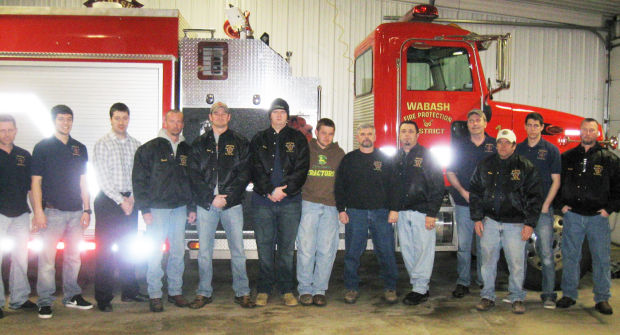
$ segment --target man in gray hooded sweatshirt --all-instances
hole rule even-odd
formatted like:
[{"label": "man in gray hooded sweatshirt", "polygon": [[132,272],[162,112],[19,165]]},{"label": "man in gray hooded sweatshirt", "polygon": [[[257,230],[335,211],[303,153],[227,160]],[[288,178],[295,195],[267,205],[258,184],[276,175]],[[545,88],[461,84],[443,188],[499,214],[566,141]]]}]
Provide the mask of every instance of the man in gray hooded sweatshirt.
[{"label": "man in gray hooded sweatshirt", "polygon": [[162,278],[164,273],[161,267],[162,246],[167,237],[169,243],[169,256],[167,264],[168,294],[168,301],[179,307],[184,307],[189,304],[182,296],[182,279],[184,268],[184,239],[186,218],[191,223],[196,219],[196,207],[193,203],[188,172],[188,157],[192,147],[185,142],[182,134],[183,126],[183,113],[177,110],[171,110],[166,113],[164,127],[156,138],[139,147],[136,152],[132,174],[132,181],[136,206],[141,212],[147,228],[146,235],[152,244],[148,260],[147,281],[151,312],[163,312],[162,295]]}]

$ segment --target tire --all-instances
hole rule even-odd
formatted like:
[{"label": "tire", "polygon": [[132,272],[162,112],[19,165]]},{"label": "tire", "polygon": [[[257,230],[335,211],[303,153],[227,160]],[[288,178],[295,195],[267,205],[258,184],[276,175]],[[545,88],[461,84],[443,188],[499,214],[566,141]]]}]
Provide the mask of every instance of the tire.
[{"label": "tire", "polygon": [[[526,249],[527,267],[524,284],[524,287],[529,290],[542,291],[542,263],[535,247],[535,235],[526,242]],[[561,243],[563,221],[561,216],[556,215],[554,222],[553,257],[555,265],[555,290],[560,290],[563,264],[562,262]],[[580,263],[580,279],[591,269],[592,262],[587,240],[585,238],[582,247],[582,255]]]}]

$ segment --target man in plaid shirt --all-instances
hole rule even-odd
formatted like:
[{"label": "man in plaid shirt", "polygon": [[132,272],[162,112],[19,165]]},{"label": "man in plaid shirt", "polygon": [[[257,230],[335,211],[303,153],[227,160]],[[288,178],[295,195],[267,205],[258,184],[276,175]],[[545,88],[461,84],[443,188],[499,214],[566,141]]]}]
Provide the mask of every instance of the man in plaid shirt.
[{"label": "man in plaid shirt", "polygon": [[[94,149],[94,160],[100,191],[95,200],[94,204],[96,225],[95,232],[97,245],[96,256],[95,297],[98,309],[104,312],[112,311],[111,301],[113,297],[115,264],[119,266],[119,279],[121,283],[121,300],[125,302],[130,301],[144,302],[147,298],[139,293],[139,288],[135,275],[135,270],[130,258],[130,249],[131,237],[136,235],[137,227],[138,211],[134,208],[134,198],[132,194],[132,173],[134,154],[141,143],[127,133],[130,116],[129,108],[124,103],[116,103],[111,106],[109,113],[112,130],[96,142]],[[118,254],[118,262],[114,261]]]}]

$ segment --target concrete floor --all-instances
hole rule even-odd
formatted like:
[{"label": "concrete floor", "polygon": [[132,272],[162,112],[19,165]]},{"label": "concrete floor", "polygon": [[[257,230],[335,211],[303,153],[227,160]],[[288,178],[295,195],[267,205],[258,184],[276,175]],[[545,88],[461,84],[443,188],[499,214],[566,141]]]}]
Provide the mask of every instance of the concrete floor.
[{"label": "concrete floor", "polygon": [[[338,254],[328,294],[328,304],[325,308],[299,306],[291,308],[283,305],[279,296],[272,296],[267,307],[246,310],[233,303],[229,262],[225,260],[214,261],[214,302],[199,310],[181,309],[166,303],[164,313],[149,313],[147,303],[122,303],[117,297],[113,302],[114,312],[104,314],[95,309],[86,311],[64,308],[60,302],[60,295],[54,306],[54,317],[50,320],[40,320],[34,311],[5,311],[5,318],[0,321],[0,334],[206,334],[407,334],[620,334],[620,280],[613,280],[611,305],[616,309],[613,316],[604,316],[593,310],[591,273],[581,280],[580,298],[575,306],[567,310],[544,310],[540,304],[537,292],[529,292],[526,302],[527,311],[525,315],[512,315],[509,304],[502,303],[499,298],[506,296],[507,276],[500,273],[498,280],[498,306],[490,312],[477,312],[474,307],[478,300],[479,289],[474,289],[471,295],[459,300],[451,298],[451,292],[454,287],[456,260],[455,253],[437,253],[431,285],[431,299],[420,306],[410,307],[402,304],[388,305],[381,301],[382,284],[377,275],[378,269],[373,253],[363,255],[361,273],[363,281],[360,300],[354,305],[346,305],[342,299],[343,281],[342,283],[343,262],[342,253]],[[187,261],[185,275],[185,296],[192,300],[197,284],[197,261]],[[409,291],[408,277],[399,258],[400,276],[398,293],[401,298]],[[256,278],[258,271],[257,260],[249,260],[248,271],[251,279]],[[93,285],[84,286],[85,298],[93,302]],[[612,247],[613,260],[620,260],[620,248]]]}]

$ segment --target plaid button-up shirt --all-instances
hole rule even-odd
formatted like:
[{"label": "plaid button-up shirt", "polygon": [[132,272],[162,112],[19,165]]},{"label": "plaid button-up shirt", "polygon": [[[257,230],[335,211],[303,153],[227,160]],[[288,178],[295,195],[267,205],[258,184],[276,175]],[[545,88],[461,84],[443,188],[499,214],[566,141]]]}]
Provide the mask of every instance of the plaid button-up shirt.
[{"label": "plaid button-up shirt", "polygon": [[96,142],[94,149],[94,164],[100,189],[105,195],[120,205],[123,201],[123,197],[121,192],[132,192],[132,171],[135,152],[141,144],[138,140],[128,135],[123,139],[117,137],[113,132],[110,132]]}]

